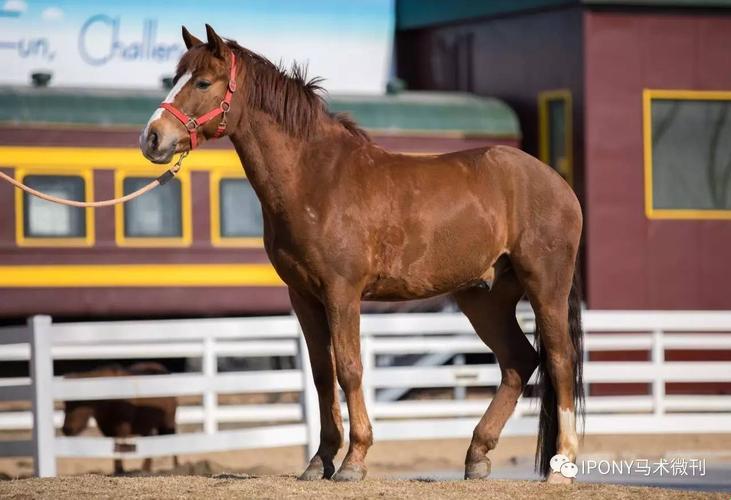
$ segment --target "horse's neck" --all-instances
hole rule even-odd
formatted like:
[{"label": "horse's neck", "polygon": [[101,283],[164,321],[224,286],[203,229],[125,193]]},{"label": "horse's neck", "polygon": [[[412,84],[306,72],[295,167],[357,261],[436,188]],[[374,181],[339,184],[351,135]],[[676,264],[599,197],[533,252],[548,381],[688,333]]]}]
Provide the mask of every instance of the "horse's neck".
[{"label": "horse's neck", "polygon": [[[284,132],[279,125],[262,113],[256,113],[251,119],[250,123],[240,126],[236,132],[230,137],[241,160],[248,178],[262,204],[264,211],[273,217],[286,219],[297,216],[295,212],[301,212],[302,206],[301,193],[310,191],[306,185],[319,181],[310,175],[312,169],[305,163],[314,156],[312,152],[317,146],[313,140],[294,137]],[[327,163],[318,166],[318,174],[327,175]],[[323,135],[332,132],[325,129],[320,132],[317,142],[322,142]]]},{"label": "horse's neck", "polygon": [[294,167],[301,145],[287,139],[276,129],[276,125],[267,122],[262,118],[239,128],[236,133],[232,134],[231,138],[250,182],[260,200],[265,211],[271,214],[279,214],[293,203],[294,191],[299,173]]}]

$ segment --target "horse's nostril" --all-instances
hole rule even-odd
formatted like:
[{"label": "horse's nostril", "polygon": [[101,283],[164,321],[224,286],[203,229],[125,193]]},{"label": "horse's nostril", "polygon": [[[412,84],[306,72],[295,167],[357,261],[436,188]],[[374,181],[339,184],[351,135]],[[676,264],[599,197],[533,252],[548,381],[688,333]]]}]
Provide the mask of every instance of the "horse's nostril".
[{"label": "horse's nostril", "polygon": [[158,136],[156,132],[150,132],[148,138],[148,143],[152,150],[157,150],[159,145],[159,140]]}]

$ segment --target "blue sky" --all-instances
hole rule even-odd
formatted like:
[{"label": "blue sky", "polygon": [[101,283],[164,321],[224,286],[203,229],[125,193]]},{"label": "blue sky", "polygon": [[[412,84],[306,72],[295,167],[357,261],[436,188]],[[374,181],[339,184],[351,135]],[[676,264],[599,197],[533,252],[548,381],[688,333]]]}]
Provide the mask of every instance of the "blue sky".
[{"label": "blue sky", "polygon": [[32,23],[42,20],[45,13],[52,9],[56,12],[62,12],[62,20],[76,25],[95,13],[101,13],[139,18],[155,17],[162,26],[186,24],[194,32],[201,32],[206,21],[224,34],[228,31],[240,33],[249,31],[259,33],[266,32],[275,33],[285,30],[290,33],[320,31],[348,28],[364,35],[380,33],[384,29],[391,29],[390,20],[383,14],[393,10],[393,0],[251,0],[220,2],[202,2],[198,0],[137,0],[115,1],[65,0],[0,0],[0,5],[9,4],[11,9],[4,12],[12,14],[18,13],[12,8],[25,4],[25,9],[20,12],[17,21]]}]

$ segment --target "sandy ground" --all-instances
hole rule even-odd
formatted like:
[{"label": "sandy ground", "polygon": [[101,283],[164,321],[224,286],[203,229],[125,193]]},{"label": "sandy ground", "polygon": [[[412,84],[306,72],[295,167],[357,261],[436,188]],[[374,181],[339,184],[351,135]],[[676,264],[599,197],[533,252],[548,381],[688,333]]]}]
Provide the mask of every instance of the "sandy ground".
[{"label": "sandy ground", "polygon": [[[665,436],[651,435],[622,436],[618,435],[591,435],[584,438],[581,448],[581,458],[619,459],[672,457],[699,458],[708,457],[714,461],[731,462],[731,435],[719,434],[669,434]],[[462,471],[465,453],[469,443],[467,439],[433,440],[376,442],[368,454],[369,477],[385,478],[402,477],[408,474],[441,471]],[[306,460],[303,447],[282,447],[263,450],[248,450],[179,456],[182,467],[174,471],[178,473],[211,474],[230,472],[264,475],[294,474],[300,472]],[[504,437],[490,455],[494,474],[511,466],[532,464],[535,442],[534,437]],[[112,460],[87,459],[58,459],[58,475],[94,473],[110,474],[113,469]],[[32,462],[28,459],[2,458],[0,462],[0,477],[11,478],[27,476],[32,473]],[[154,470],[160,472],[172,470],[172,460],[166,456],[153,460]],[[141,460],[127,460],[124,467],[128,470],[140,469]]]},{"label": "sandy ground", "polygon": [[265,499],[302,498],[334,499],[351,498],[393,498],[412,499],[445,498],[463,499],[467,498],[558,499],[562,498],[575,499],[719,499],[727,500],[729,494],[688,492],[673,490],[579,483],[569,486],[557,486],[531,481],[503,481],[499,480],[457,481],[385,480],[367,479],[360,483],[343,484],[330,481],[300,482],[292,476],[277,476],[255,477],[226,475],[215,477],[181,476],[135,477],[119,478],[95,475],[85,475],[51,479],[30,479],[0,482],[0,497],[14,499],[136,498],[204,498],[208,499],[249,498]]},{"label": "sandy ground", "polygon": [[[306,497],[329,498],[533,498],[667,498],[729,498],[729,494],[641,488],[606,484],[577,483],[569,488],[546,485],[535,481],[496,480],[478,481],[435,481],[431,478],[460,477],[468,440],[429,440],[409,442],[376,442],[368,456],[369,474],[365,482],[358,484],[338,484],[328,481],[301,483],[293,478],[303,468],[304,448],[294,447],[180,456],[181,465],[174,469],[168,456],[154,460],[154,477],[138,473],[142,461],[128,460],[124,464],[133,477],[110,477],[112,460],[60,459],[58,464],[60,479],[10,479],[29,475],[33,464],[27,459],[0,459],[0,476],[8,480],[0,481],[0,498],[192,498],[291,498]],[[606,459],[654,458],[678,456],[691,457],[707,457],[711,460],[731,463],[731,435],[703,435],[631,436],[586,436],[582,448],[582,456]],[[491,453],[493,477],[512,477],[509,471],[531,469],[535,438],[502,438],[497,449]]]}]

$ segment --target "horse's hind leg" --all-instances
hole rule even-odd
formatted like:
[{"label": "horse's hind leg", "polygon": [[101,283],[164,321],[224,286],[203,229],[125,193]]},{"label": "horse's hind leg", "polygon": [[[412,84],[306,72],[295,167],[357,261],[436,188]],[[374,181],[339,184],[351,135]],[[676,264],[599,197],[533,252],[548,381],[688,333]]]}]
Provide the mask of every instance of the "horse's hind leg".
[{"label": "horse's hind leg", "polygon": [[495,354],[500,367],[502,378],[499,386],[487,410],[476,427],[465,460],[465,479],[486,478],[490,472],[490,463],[487,453],[495,448],[504,425],[512,413],[519,397],[538,363],[538,356],[520,328],[515,315],[515,306],[523,294],[523,289],[518,280],[507,259],[503,257],[496,266],[496,276],[492,290],[474,287],[454,294],[459,306],[469,319],[479,336]]},{"label": "horse's hind leg", "polygon": [[[575,462],[578,446],[575,416],[582,402],[581,369],[581,345],[580,306],[574,278],[578,236],[574,244],[565,239],[563,245],[555,243],[563,241],[554,237],[554,246],[532,245],[517,248],[512,257],[519,279],[524,286],[536,316],[536,330],[541,347],[541,370],[548,373],[540,382],[543,391],[539,434],[537,464],[549,482],[570,483],[572,479],[551,471],[550,460],[556,454],[565,455],[571,462]],[[566,228],[562,226],[560,234],[570,235]],[[573,307],[569,306],[571,300]]]},{"label": "horse's hind leg", "polygon": [[324,306],[316,298],[302,294],[290,288],[291,302],[302,328],[307,345],[314,381],[318,395],[321,428],[320,435],[320,447],[299,479],[306,480],[328,479],[335,473],[334,458],[341,445],[343,433],[336,379],[329,326]]}]

